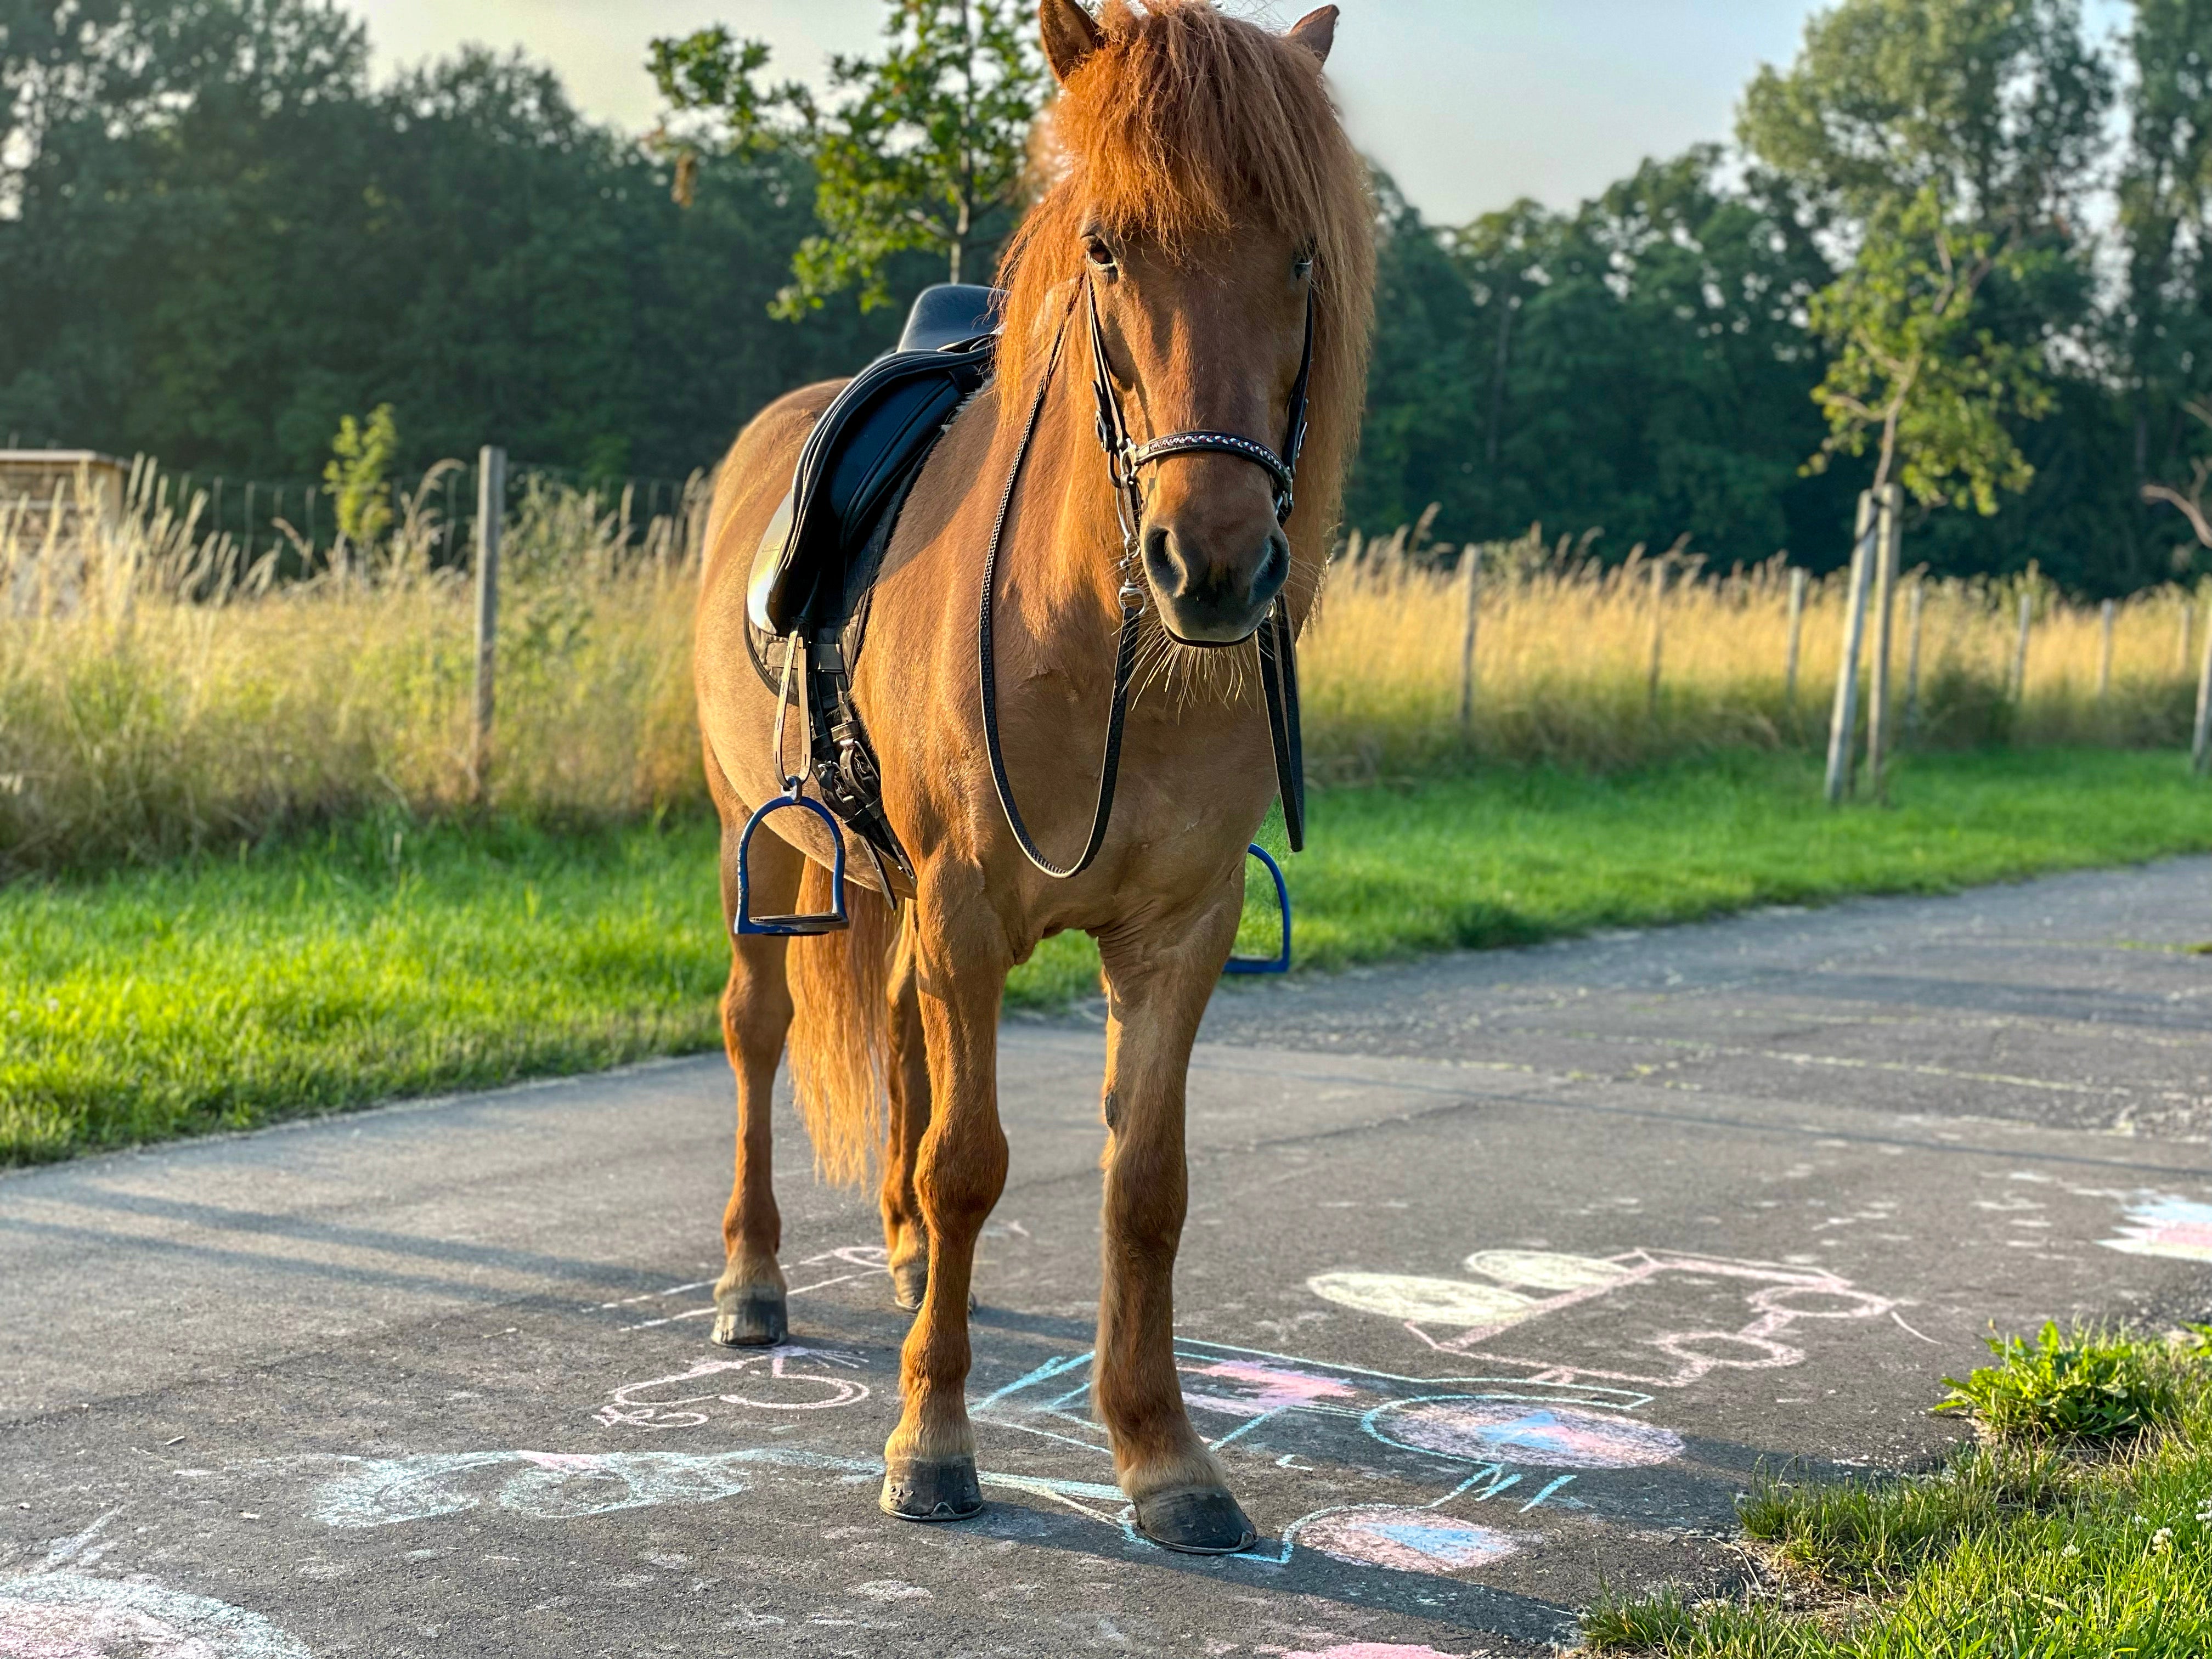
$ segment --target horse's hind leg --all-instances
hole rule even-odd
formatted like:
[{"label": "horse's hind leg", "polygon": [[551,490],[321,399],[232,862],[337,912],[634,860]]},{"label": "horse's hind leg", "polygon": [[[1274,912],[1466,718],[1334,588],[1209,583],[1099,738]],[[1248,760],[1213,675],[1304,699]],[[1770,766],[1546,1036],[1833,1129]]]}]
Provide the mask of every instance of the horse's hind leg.
[{"label": "horse's hind leg", "polygon": [[1172,1277],[1187,1206],[1184,1111],[1188,1060],[1200,1018],[1234,937],[1238,913],[1234,901],[1217,900],[1199,915],[1154,921],[1142,938],[1103,936],[1100,955],[1109,992],[1109,1054],[1103,1109],[1109,1135],[1104,1164],[1102,1297],[1092,1390],[1097,1410],[1109,1429],[1119,1483],[1135,1505],[1138,1528],[1156,1542],[1189,1553],[1226,1553],[1249,1547],[1256,1534],[1227,1488],[1219,1464],[1191,1425],[1182,1401],[1173,1346]]},{"label": "horse's hind leg", "polygon": [[921,1144],[930,1118],[930,1085],[915,950],[915,930],[910,925],[902,932],[890,984],[889,1123],[880,1198],[889,1267],[897,1305],[910,1311],[921,1308],[927,1281],[928,1235],[915,1184]]},{"label": "horse's hind leg", "polygon": [[[772,1187],[772,1098],[774,1082],[793,1009],[786,976],[787,940],[778,937],[732,935],[732,968],[721,1006],[726,1047],[736,1081],[738,1121],[733,1187],[722,1224],[727,1263],[715,1287],[713,1341],[726,1346],[767,1346],[783,1341],[787,1332],[787,1284],[776,1258],[781,1241],[780,1214]],[[788,912],[796,902],[804,857],[770,830],[753,838],[749,863],[756,913]],[[726,920],[735,919],[737,827],[725,824],[723,881]]]}]

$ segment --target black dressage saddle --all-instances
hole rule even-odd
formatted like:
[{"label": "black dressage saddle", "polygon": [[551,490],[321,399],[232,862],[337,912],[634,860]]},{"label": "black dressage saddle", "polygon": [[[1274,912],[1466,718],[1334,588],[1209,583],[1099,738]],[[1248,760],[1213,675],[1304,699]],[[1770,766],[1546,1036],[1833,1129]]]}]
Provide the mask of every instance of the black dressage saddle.
[{"label": "black dressage saddle", "polygon": [[[945,284],[927,289],[917,297],[898,343],[848,381],[820,416],[800,453],[793,483],[755,554],[746,594],[749,621],[762,633],[785,640],[782,692],[802,708],[808,767],[821,800],[843,825],[860,835],[878,858],[913,876],[907,856],[883,812],[877,762],[850,691],[850,659],[857,650],[866,602],[908,491],[951,418],[989,379],[1001,322],[1002,293],[983,286]],[[841,878],[837,912],[821,917],[739,917],[740,931],[789,934],[823,932],[843,925]],[[762,812],[803,802],[793,778],[786,777],[787,795]]]}]

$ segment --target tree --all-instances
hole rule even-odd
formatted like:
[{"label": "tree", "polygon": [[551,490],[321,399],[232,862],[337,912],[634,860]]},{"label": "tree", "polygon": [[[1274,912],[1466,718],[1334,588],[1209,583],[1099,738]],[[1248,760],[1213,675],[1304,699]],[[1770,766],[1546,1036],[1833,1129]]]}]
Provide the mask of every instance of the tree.
[{"label": "tree", "polygon": [[858,285],[863,310],[890,303],[889,262],[903,251],[927,250],[946,257],[950,281],[960,282],[975,269],[972,256],[1000,239],[1023,191],[1027,131],[1047,87],[1031,9],[1019,0],[891,0],[884,33],[890,45],[881,59],[832,55],[826,104],[802,83],[764,84],[769,47],[718,27],[653,41],[650,66],[663,94],[678,112],[704,113],[719,123],[722,143],[741,155],[781,150],[804,159],[817,174],[816,212],[823,229],[800,244],[774,313],[794,320],[821,307],[825,296]]},{"label": "tree", "polygon": [[[2151,487],[2153,478],[2170,470],[2187,448],[2186,425],[2212,393],[2212,0],[2139,0],[2125,46],[2133,68],[2128,95],[2129,133],[2118,182],[2118,228],[2126,258],[2125,295],[2113,329],[2133,440],[2133,475],[2145,501],[2182,506],[2171,492]],[[2146,576],[2158,574],[2160,549],[2145,548],[2136,563]]]},{"label": "tree", "polygon": [[323,476],[325,490],[333,499],[338,532],[358,548],[372,547],[391,525],[392,514],[388,483],[391,464],[398,447],[398,433],[391,404],[376,407],[364,425],[349,414],[343,417]]},{"label": "tree", "polygon": [[[1831,433],[1808,467],[1817,472],[1837,453],[1860,456],[1877,433],[1876,489],[1897,477],[1925,505],[1969,501],[1984,515],[1995,513],[1996,489],[2025,489],[2034,472],[2012,434],[2012,422],[2041,418],[2054,399],[2043,379],[2046,344],[2087,309],[2087,265],[2070,227],[2111,94],[2111,72],[2085,46],[2075,0],[1846,0],[1808,22],[1803,49],[1787,73],[1764,66],[1747,90],[1738,127],[1747,148],[1801,190],[1851,255],[1847,270],[1813,301],[1809,319],[1836,354],[1815,394]],[[1983,303],[1996,287],[2010,288],[2000,304]]]},{"label": "tree", "polygon": [[2054,394],[2042,377],[2039,349],[2000,340],[1974,314],[1978,290],[2016,251],[1996,252],[1991,234],[1948,225],[1936,185],[1930,183],[1892,219],[1887,213],[1868,229],[1851,267],[1811,300],[1808,321],[1836,352],[1813,397],[1829,422],[1830,434],[1809,466],[1818,472],[1836,453],[1862,456],[1874,434],[1878,454],[1871,486],[1878,495],[1894,477],[1923,504],[1940,505],[1964,495],[1985,516],[1996,512],[1996,489],[2026,490],[2034,471],[2004,423],[2006,413],[2037,421],[2053,407]]}]

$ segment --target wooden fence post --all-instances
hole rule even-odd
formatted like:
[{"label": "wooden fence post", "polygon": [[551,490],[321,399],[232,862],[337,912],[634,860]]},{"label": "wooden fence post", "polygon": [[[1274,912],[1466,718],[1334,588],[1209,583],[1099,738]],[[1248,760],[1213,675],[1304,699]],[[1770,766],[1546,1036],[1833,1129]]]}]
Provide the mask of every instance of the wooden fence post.
[{"label": "wooden fence post", "polygon": [[1463,735],[1472,735],[1474,704],[1474,674],[1480,595],[1480,574],[1481,547],[1470,543],[1463,548],[1462,558],[1466,567],[1464,576],[1464,618],[1461,666],[1460,722]]},{"label": "wooden fence post", "polygon": [[2208,616],[2203,653],[2199,673],[2192,746],[2192,769],[2200,776],[2212,772],[2212,602],[2208,602]]},{"label": "wooden fence post", "polygon": [[1908,739],[1917,735],[1920,718],[1920,679],[1924,592],[1924,581],[1916,577],[1909,591],[1907,601],[1908,635],[1904,730]]},{"label": "wooden fence post", "polygon": [[1870,787],[1876,801],[1886,801],[1885,766],[1892,740],[1889,674],[1893,628],[1894,596],[1901,536],[1901,488],[1894,483],[1887,486],[1879,502],[1875,587],[1875,629],[1869,675],[1867,763]]},{"label": "wooden fence post", "polygon": [[503,449],[487,445],[480,449],[476,536],[476,650],[473,718],[471,757],[471,789],[478,800],[483,797],[489,767],[495,702],[495,670],[499,560],[505,490],[506,455]]},{"label": "wooden fence post", "polygon": [[1661,679],[1663,639],[1663,606],[1672,555],[1661,556],[1652,566],[1651,623],[1647,705],[1648,712],[1656,714]]},{"label": "wooden fence post", "polygon": [[2189,668],[2194,607],[2193,603],[2185,597],[2179,612],[2179,635],[2175,669],[2176,676],[2185,676]]},{"label": "wooden fence post", "polygon": [[2096,693],[2099,702],[2106,701],[2109,696],[2113,659],[2116,602],[2107,598],[2100,606],[2100,648]]},{"label": "wooden fence post", "polygon": [[1798,689],[1802,622],[1809,574],[1802,568],[1791,568],[1788,600],[1788,630],[1785,661],[1785,706],[1794,714]]},{"label": "wooden fence post", "polygon": [[2019,599],[2017,635],[2011,677],[2011,696],[2015,703],[2024,702],[2025,683],[2028,648],[2033,613],[2033,597],[2031,591],[2022,591]]},{"label": "wooden fence post", "polygon": [[1832,719],[1824,797],[1831,805],[1841,804],[1850,787],[1851,755],[1856,720],[1858,664],[1863,641],[1869,568],[1873,561],[1874,495],[1867,490],[1859,496],[1841,651]]}]

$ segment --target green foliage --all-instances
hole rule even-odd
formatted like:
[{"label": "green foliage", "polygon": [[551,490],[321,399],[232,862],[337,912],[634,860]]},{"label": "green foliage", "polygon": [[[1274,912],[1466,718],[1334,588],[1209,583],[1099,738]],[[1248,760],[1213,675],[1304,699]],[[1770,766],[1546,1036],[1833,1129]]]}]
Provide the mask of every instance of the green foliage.
[{"label": "green foliage", "polygon": [[1800,479],[1796,470],[1822,429],[1808,397],[1822,368],[1801,319],[1806,300],[1832,276],[1784,183],[1765,173],[1723,185],[1722,153],[1704,146],[1669,161],[1655,161],[1570,214],[1524,202],[1450,233],[1431,228],[1382,179],[1378,319],[1360,461],[1347,501],[1347,520],[1383,533],[1438,502],[1440,534],[1449,539],[1517,534],[1536,521],[1563,529],[1602,528],[1598,550],[1619,559],[1638,541],[1662,547],[1693,527],[1700,550],[1753,562],[1786,545],[1824,555],[1848,530],[1848,489],[1826,478]]},{"label": "green foliage", "polygon": [[389,480],[392,464],[398,446],[397,425],[391,404],[379,404],[363,426],[350,413],[342,418],[323,477],[325,489],[333,499],[338,530],[356,547],[367,547],[377,544],[392,524],[392,512]]},{"label": "green foliage", "polygon": [[1973,1370],[1966,1380],[1943,1379],[1952,1391],[1935,1409],[1970,1414],[1988,1431],[2001,1437],[2039,1440],[2109,1441],[2132,1437],[2176,1415],[2179,1397],[2172,1355],[2124,1333],[2085,1327],[2063,1334],[2054,1322],[2046,1322],[2035,1340],[1994,1335],[1985,1340],[1998,1363]]},{"label": "green foliage", "polygon": [[669,168],[620,132],[586,122],[543,66],[473,49],[373,86],[360,24],[317,0],[71,0],[92,21],[27,65],[15,52],[50,6],[0,4],[0,125],[9,86],[22,88],[12,142],[0,152],[0,437],[154,454],[175,470],[301,478],[319,475],[341,414],[391,403],[403,428],[397,477],[496,441],[520,462],[586,471],[628,447],[627,469],[675,479],[714,459],[745,418],[785,389],[849,370],[889,343],[891,330],[848,303],[826,306],[806,330],[769,329],[760,319],[815,221],[806,164],[787,155],[706,159],[689,213],[668,199]]},{"label": "green foliage", "polygon": [[2044,381],[2045,316],[2001,318],[1978,304],[1985,283],[2002,276],[2025,295],[2052,263],[2078,264],[2067,222],[2094,155],[2111,91],[2111,72],[2086,46],[2073,0],[1845,0],[1808,22],[1803,49],[1788,72],[1764,67],[1746,94],[1739,133],[1760,161],[1790,177],[1856,247],[1850,267],[1809,307],[1809,323],[1834,354],[1814,397],[1831,428],[1814,469],[1838,453],[1859,457],[1875,441],[1875,488],[1899,480],[1923,505],[1968,501],[1985,517],[1996,512],[1996,489],[2025,490],[2034,474],[2011,428],[2048,413],[2055,398]]},{"label": "green foliage", "polygon": [[2007,425],[2007,418],[2039,420],[2055,404],[2037,348],[1999,340],[1974,312],[1975,297],[1984,280],[2018,254],[1996,252],[1991,234],[1950,225],[1934,185],[1925,186],[1898,213],[1870,226],[1851,268],[1810,301],[1810,325],[1834,349],[1826,375],[1812,394],[1830,424],[1830,435],[1810,465],[1820,471],[1836,453],[1860,456],[1873,435],[1878,443],[1877,489],[1894,477],[1923,505],[1939,505],[1964,497],[1985,516],[1996,514],[1997,488],[2022,492],[2034,475]]},{"label": "green foliage", "polygon": [[1862,225],[1928,190],[1979,225],[2024,231],[2042,228],[2080,191],[2096,160],[2103,115],[2112,95],[2112,70],[2087,46],[2075,0],[1843,0],[1808,19],[1800,54],[1787,71],[1763,65],[1745,93],[1738,128],[1742,143],[1767,165],[1795,179],[1828,214]]},{"label": "green foliage", "polygon": [[1790,1570],[1789,1588],[1813,1591],[1810,1612],[1761,1595],[1686,1605],[1679,1589],[1607,1600],[1586,1616],[1585,1631],[1592,1650],[1648,1652],[1680,1659],[1954,1659],[1958,1656],[2034,1656],[2036,1659],[2198,1659],[2212,1635],[2212,1371],[2189,1353],[2154,1340],[2094,1335],[2095,1345],[2131,1352],[2129,1365],[2172,1383],[2154,1427],[2123,1457],[1994,1443],[1962,1446],[1933,1474],[1831,1484],[1765,1482],[1741,1507],[1747,1534],[1770,1547]]},{"label": "green foliage", "polygon": [[763,84],[769,50],[720,27],[653,42],[651,67],[663,94],[678,112],[709,112],[719,119],[726,149],[738,155],[784,152],[803,159],[817,175],[816,213],[823,228],[800,243],[792,260],[792,279],[772,307],[775,315],[798,321],[820,307],[828,295],[857,287],[863,311],[889,303],[891,262],[898,253],[921,250],[946,257],[951,281],[975,280],[974,255],[1003,233],[1024,185],[1026,136],[1046,87],[1032,8],[1016,0],[890,0],[883,57],[831,56],[826,105],[802,83]]},{"label": "green foliage", "polygon": [[[716,830],[702,820],[559,835],[513,823],[439,826],[392,817],[219,856],[91,879],[0,886],[0,1161],[30,1160],[371,1101],[712,1047],[728,957],[716,902]],[[1816,902],[1866,891],[1917,891],[2211,846],[2198,790],[2169,755],[2046,751],[1915,760],[1909,804],[1891,813],[1838,817],[1820,805],[1818,763],[1796,757],[1735,755],[1600,779],[1551,769],[1504,769],[1402,788],[1329,789],[1314,795],[1312,850],[1291,865],[1299,963],[1315,968],[1708,916],[1764,903]],[[1008,988],[1014,1006],[1053,1006],[1097,989],[1096,950],[1082,934],[1046,940]],[[1274,924],[1254,891],[1243,950],[1264,949]]]}]

